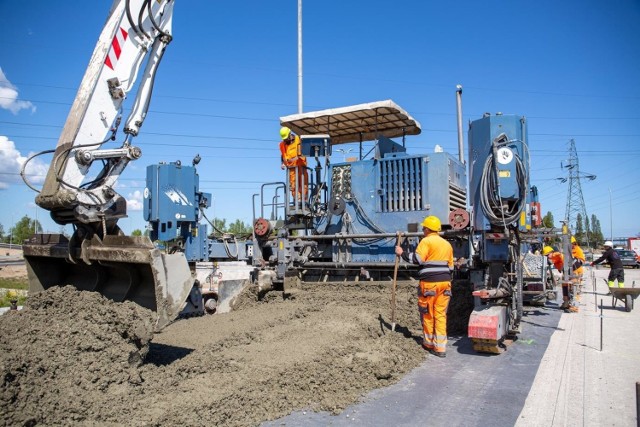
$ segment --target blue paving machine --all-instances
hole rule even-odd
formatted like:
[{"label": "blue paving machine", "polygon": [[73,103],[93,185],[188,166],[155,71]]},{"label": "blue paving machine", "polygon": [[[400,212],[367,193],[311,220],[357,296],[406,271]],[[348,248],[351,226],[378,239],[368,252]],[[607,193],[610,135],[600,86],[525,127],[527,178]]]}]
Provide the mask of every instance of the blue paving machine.
[{"label": "blue paving machine", "polygon": [[[318,111],[282,117],[279,121],[301,137],[302,151],[308,158],[309,190],[306,200],[296,200],[298,191],[291,192],[288,180],[263,186],[259,208],[255,215],[254,228],[257,249],[254,256],[263,264],[275,267],[272,271],[263,273],[274,283],[283,284],[288,276],[298,278],[303,270],[305,277],[377,279],[389,278],[395,262],[394,247],[399,233],[407,244],[416,244],[422,235],[420,224],[427,215],[437,215],[445,225],[445,233],[460,233],[448,225],[450,214],[455,211],[466,212],[466,170],[462,161],[440,150],[426,154],[410,154],[406,147],[406,136],[421,134],[420,124],[391,100]],[[335,161],[331,153],[344,144],[352,144],[350,149],[342,149],[342,161]],[[457,246],[460,256],[469,251],[465,244]],[[357,154],[351,159],[345,155],[355,150]]]},{"label": "blue paving machine", "polygon": [[[304,281],[329,280],[389,280],[395,265],[394,245],[401,237],[405,246],[416,246],[423,234],[419,225],[427,215],[437,215],[443,223],[442,235],[453,244],[456,263],[453,279],[457,301],[471,301],[454,314],[462,319],[478,351],[501,352],[507,336],[517,333],[522,313],[524,280],[521,260],[527,246],[523,244],[539,217],[536,190],[529,187],[529,158],[525,117],[509,115],[487,115],[469,124],[468,144],[469,186],[461,143],[457,158],[437,148],[430,153],[410,154],[406,144],[406,137],[421,134],[420,124],[391,100],[282,117],[280,122],[301,136],[302,151],[308,161],[309,187],[305,198],[299,199],[304,192],[291,191],[289,179],[265,184],[254,198],[253,236],[208,235],[203,211],[210,206],[211,194],[200,192],[195,158],[192,166],[183,166],[178,162],[148,166],[143,215],[149,223],[151,240],[165,242],[167,252],[183,252],[197,278],[183,314],[229,310],[229,301],[250,283],[257,284],[260,290],[278,289],[287,292]],[[413,266],[401,262],[400,271],[404,279],[416,278]]]}]

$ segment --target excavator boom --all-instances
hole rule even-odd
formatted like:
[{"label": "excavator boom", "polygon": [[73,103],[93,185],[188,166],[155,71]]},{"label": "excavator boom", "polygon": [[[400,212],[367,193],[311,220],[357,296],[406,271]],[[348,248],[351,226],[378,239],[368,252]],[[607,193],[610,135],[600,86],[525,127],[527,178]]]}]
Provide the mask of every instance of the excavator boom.
[{"label": "excavator boom", "polygon": [[[156,72],[167,46],[172,41],[171,28],[174,0],[115,0],[99,38],[60,136],[43,186],[36,198],[37,205],[49,211],[53,220],[62,225],[73,224],[74,232],[70,239],[62,235],[35,235],[23,248],[32,293],[54,286],[72,285],[81,290],[97,291],[116,301],[133,301],[158,313],[157,328],[162,328],[179,314],[193,285],[192,273],[183,253],[165,254],[155,247],[148,237],[126,237],[117,225],[118,219],[126,217],[126,200],[114,190],[116,182],[128,163],[141,157],[142,151],[131,142],[138,135],[147,113]],[[122,118],[128,95],[136,87],[137,91],[126,119]],[[120,144],[114,148],[102,149],[103,144]]]}]

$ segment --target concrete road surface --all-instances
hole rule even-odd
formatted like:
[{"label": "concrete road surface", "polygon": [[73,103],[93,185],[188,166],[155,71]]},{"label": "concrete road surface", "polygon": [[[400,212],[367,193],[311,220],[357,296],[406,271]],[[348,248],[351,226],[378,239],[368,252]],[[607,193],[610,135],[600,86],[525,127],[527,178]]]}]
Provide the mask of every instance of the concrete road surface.
[{"label": "concrete road surface", "polygon": [[[618,301],[614,308],[612,296],[608,295],[606,280],[609,270],[606,266],[593,269],[593,280],[590,271],[586,273],[586,281],[580,301],[580,312],[576,314],[563,314],[556,330],[552,336],[516,426],[638,426],[637,409],[636,382],[640,382],[640,298],[635,299],[633,311],[625,312],[624,302]],[[625,269],[625,287],[640,286],[640,270]],[[601,302],[603,315],[599,315]]]}]

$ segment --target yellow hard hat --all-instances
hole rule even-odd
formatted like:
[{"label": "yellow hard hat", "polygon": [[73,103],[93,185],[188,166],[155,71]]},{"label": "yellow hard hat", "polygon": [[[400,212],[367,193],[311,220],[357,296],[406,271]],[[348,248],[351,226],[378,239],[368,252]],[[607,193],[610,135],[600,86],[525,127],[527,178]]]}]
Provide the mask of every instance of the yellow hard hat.
[{"label": "yellow hard hat", "polygon": [[429,230],[436,231],[441,231],[441,222],[439,218],[435,216],[427,216],[422,223],[422,226],[428,228]]},{"label": "yellow hard hat", "polygon": [[286,127],[281,127],[280,132],[281,139],[284,140],[288,138],[289,138],[291,132],[290,128]]},{"label": "yellow hard hat", "polygon": [[553,252],[553,248],[550,246],[545,246],[542,251],[542,255],[546,255],[545,256]]},{"label": "yellow hard hat", "polygon": [[577,242],[574,236],[571,236],[571,241],[572,245],[573,243],[577,243]]}]

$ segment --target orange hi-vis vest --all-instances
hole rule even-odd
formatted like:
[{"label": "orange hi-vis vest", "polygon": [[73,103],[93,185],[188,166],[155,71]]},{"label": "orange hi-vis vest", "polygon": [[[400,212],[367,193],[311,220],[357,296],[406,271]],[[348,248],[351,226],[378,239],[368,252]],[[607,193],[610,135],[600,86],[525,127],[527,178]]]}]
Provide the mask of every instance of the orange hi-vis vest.
[{"label": "orange hi-vis vest", "polygon": [[548,255],[549,259],[553,264],[558,271],[563,271],[564,265],[564,256],[562,253],[558,252],[552,252],[552,253]]},{"label": "orange hi-vis vest", "polygon": [[453,250],[451,244],[436,233],[430,233],[421,240],[416,249],[413,262],[419,264],[420,268],[419,275],[420,280],[430,282],[450,281],[453,268]]},{"label": "orange hi-vis vest", "polygon": [[576,244],[574,244],[571,251],[574,261],[573,263],[574,273],[579,275],[583,274],[584,270],[582,266],[586,261],[585,257],[584,252],[581,247]]},{"label": "orange hi-vis vest", "polygon": [[306,166],[307,164],[305,156],[301,154],[301,142],[299,136],[294,136],[294,141],[288,144],[284,141],[281,141],[280,145],[280,149],[282,158],[284,164],[289,167],[296,166]]}]

